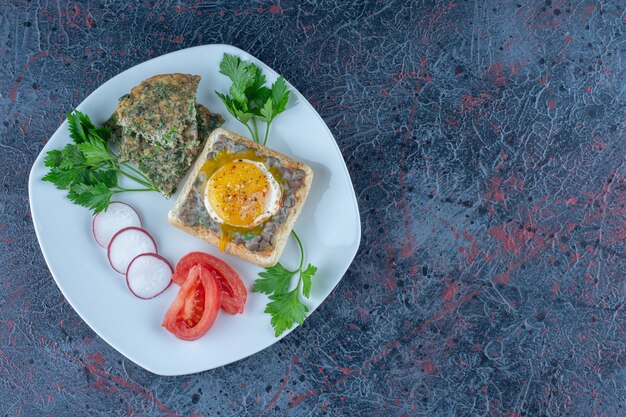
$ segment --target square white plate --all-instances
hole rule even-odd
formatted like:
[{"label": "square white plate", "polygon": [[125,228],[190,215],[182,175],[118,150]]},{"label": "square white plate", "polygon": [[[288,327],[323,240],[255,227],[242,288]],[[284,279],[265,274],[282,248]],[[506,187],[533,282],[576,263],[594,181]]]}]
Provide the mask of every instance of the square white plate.
[{"label": "square white plate", "polygon": [[[133,296],[127,288],[123,276],[113,271],[108,263],[105,251],[93,241],[90,210],[70,203],[64,192],[41,180],[47,171],[42,162],[47,151],[61,148],[70,141],[66,120],[47,143],[33,165],[29,180],[29,193],[33,222],[43,254],[56,283],[72,307],[99,336],[133,362],[154,373],[164,375],[181,375],[212,369],[249,356],[271,345],[290,332],[276,339],[268,315],[263,312],[268,300],[266,296],[251,292],[252,285],[261,269],[229,255],[222,254],[215,248],[169,225],[167,215],[177,196],[167,199],[157,193],[126,193],[115,196],[113,200],[126,201],[138,209],[147,230],[157,239],[159,252],[174,264],[189,251],[205,251],[221,257],[239,272],[250,293],[243,314],[233,316],[221,312],[208,334],[193,342],[179,340],[161,327],[161,322],[179,287],[174,285],[153,300],[144,301]],[[351,263],[359,246],[361,234],[358,206],[347,168],[331,132],[311,105],[293,86],[289,85],[292,92],[287,110],[273,121],[268,146],[311,165],[315,175],[308,199],[295,227],[305,246],[307,261],[319,267],[313,282],[311,296],[307,303],[312,313],[339,282]],[[230,81],[218,72],[223,53],[235,54],[260,66],[271,84],[278,76],[276,72],[246,52],[229,45],[206,45],[178,51],[144,62],[110,79],[85,99],[78,107],[97,124],[105,122],[117,106],[119,97],[146,78],[162,73],[182,73],[199,74],[202,78],[197,93],[198,101],[226,118],[223,127],[248,137],[246,128],[229,114],[214,91],[227,92]],[[297,266],[299,255],[296,246],[291,239],[280,261],[290,269]]]}]

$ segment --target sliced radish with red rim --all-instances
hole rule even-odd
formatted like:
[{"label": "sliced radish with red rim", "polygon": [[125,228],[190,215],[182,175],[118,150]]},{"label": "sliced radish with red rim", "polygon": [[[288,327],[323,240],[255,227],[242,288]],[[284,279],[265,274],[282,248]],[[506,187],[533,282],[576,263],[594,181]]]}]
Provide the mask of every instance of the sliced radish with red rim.
[{"label": "sliced radish with red rim", "polygon": [[139,255],[146,253],[158,253],[156,243],[153,237],[144,229],[137,227],[127,227],[122,229],[113,236],[108,246],[108,258],[111,265],[115,270],[121,274],[125,274],[128,267],[132,260]]},{"label": "sliced radish with red rim", "polygon": [[122,229],[128,227],[141,227],[142,223],[138,212],[131,206],[122,202],[116,201],[111,203],[106,211],[98,213],[93,219],[92,224],[92,228],[95,240],[102,248],[107,248],[113,236]]},{"label": "sliced radish with red rim", "polygon": [[155,297],[160,294],[168,288],[172,281],[172,276],[174,271],[170,263],[160,255],[152,253],[145,253],[134,258],[129,265],[126,274],[126,278],[127,286],[134,295],[142,299],[150,299]]}]

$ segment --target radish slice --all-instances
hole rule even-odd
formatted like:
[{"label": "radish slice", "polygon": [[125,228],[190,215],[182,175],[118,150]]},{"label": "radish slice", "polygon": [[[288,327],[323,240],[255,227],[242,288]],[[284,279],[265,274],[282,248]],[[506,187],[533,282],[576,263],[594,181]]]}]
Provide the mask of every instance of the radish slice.
[{"label": "radish slice", "polygon": [[92,223],[92,228],[95,240],[102,248],[107,248],[112,237],[123,228],[132,226],[137,227],[141,227],[142,225],[140,217],[135,209],[127,203],[117,202],[111,202],[108,208],[105,212],[101,212],[94,216]]},{"label": "radish slice", "polygon": [[137,227],[126,227],[115,234],[108,245],[108,258],[111,265],[118,273],[125,274],[128,266],[134,258],[141,254],[148,253],[157,253],[157,248],[156,243],[152,236],[144,229]]},{"label": "radish slice", "polygon": [[126,278],[127,286],[134,295],[142,299],[150,299],[155,297],[160,294],[168,288],[172,281],[171,279],[174,271],[172,267],[168,261],[160,255],[152,253],[145,253],[134,258],[129,265],[126,274]]}]

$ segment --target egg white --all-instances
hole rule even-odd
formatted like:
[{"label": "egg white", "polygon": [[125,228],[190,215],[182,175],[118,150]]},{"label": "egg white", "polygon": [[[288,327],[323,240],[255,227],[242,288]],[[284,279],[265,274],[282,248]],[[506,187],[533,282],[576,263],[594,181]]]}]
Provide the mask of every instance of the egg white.
[{"label": "egg white", "polygon": [[[279,210],[281,205],[282,190],[278,182],[262,162],[254,161],[246,159],[238,159],[237,162],[243,162],[252,164],[256,166],[262,171],[266,178],[269,185],[268,197],[262,214],[256,218],[252,224],[247,227],[250,228],[257,226],[276,214]],[[213,173],[207,182],[204,194],[204,204],[211,218],[220,224],[229,224],[212,208],[209,196],[209,190],[212,178],[225,167],[223,165]]]}]

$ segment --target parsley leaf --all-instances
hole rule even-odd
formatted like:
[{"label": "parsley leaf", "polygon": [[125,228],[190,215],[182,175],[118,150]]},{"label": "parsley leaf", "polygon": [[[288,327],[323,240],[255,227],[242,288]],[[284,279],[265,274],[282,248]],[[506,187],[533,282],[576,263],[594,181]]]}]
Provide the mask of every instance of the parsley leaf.
[{"label": "parsley leaf", "polygon": [[[257,125],[257,121],[262,121],[266,123],[266,128],[263,143],[266,145],[271,123],[277,115],[283,112],[286,108],[290,93],[282,75],[270,87],[266,86],[266,78],[260,67],[253,63],[244,61],[233,55],[225,54],[220,64],[220,72],[228,77],[232,81],[228,95],[216,91],[229,113],[246,126],[255,142],[261,143]],[[251,120],[252,125],[248,124]]]},{"label": "parsley leaf", "polygon": [[76,179],[84,175],[85,168],[81,166],[73,167],[67,169],[61,169],[57,167],[51,169],[42,179],[42,180],[53,183],[55,187],[61,190],[68,190],[76,181]]},{"label": "parsley leaf", "polygon": [[308,264],[307,268],[303,271],[302,270],[301,275],[303,282],[303,295],[308,298],[310,295],[311,282],[311,278],[313,277],[317,270],[317,267],[313,266],[312,264]]},{"label": "parsley leaf", "polygon": [[[299,268],[294,271],[287,270],[280,262],[258,274],[260,278],[256,280],[253,286],[253,291],[269,295],[270,301],[266,307],[265,312],[271,315],[271,323],[277,337],[295,324],[302,324],[309,309],[302,301],[300,297],[300,290],[305,298],[309,298],[311,287],[311,279],[318,269],[311,264],[302,270],[304,262],[304,249],[300,240],[296,233],[292,230],[292,234],[296,240],[300,249],[301,256]],[[297,273],[299,273],[297,284],[293,289],[289,290],[292,278]]]},{"label": "parsley leaf", "polygon": [[[52,150],[47,153],[44,159],[44,165],[50,169],[42,179],[53,184],[57,188],[63,190],[69,190],[68,198],[75,203],[89,208],[96,212],[104,211],[108,208],[112,196],[117,193],[129,191],[159,191],[147,177],[137,170],[127,165],[118,163],[117,156],[108,150],[107,140],[110,136],[108,129],[104,127],[96,128],[87,115],[75,110],[68,117],[68,123],[71,137],[74,143],[70,143],[60,150]],[[119,187],[118,175],[123,175],[144,186],[146,188],[128,189]],[[122,167],[129,168],[132,172],[123,170]]]},{"label": "parsley leaf", "polygon": [[253,112],[258,113],[258,109],[263,107],[264,103],[271,96],[271,90],[265,86],[266,79],[260,68],[256,65],[250,64],[249,71],[254,72],[254,82],[246,89],[245,93],[249,102],[249,106]]},{"label": "parsley leaf", "polygon": [[53,150],[48,152],[44,158],[44,165],[49,168],[54,168],[59,166],[63,160],[63,151],[61,150]]},{"label": "parsley leaf", "polygon": [[247,102],[246,90],[255,83],[255,72],[249,70],[249,65],[236,56],[225,54],[220,64],[220,72],[230,78],[232,82],[232,84],[229,91],[236,102],[243,103]]},{"label": "parsley leaf", "polygon": [[103,126],[102,127],[93,129],[89,134],[93,137],[98,136],[102,141],[107,142],[110,137],[110,132],[107,127]]},{"label": "parsley leaf", "polygon": [[80,150],[77,145],[72,144],[68,144],[64,149],[60,151],[61,155],[61,159],[59,164],[57,166],[62,169],[66,169],[79,166],[83,166],[85,162],[85,158]]},{"label": "parsley leaf", "polygon": [[243,63],[239,57],[232,55],[228,54],[224,54],[222,61],[220,63],[220,72],[228,77],[232,80],[237,78],[240,71],[246,70],[247,66]]},{"label": "parsley leaf", "polygon": [[261,116],[260,111],[264,106],[266,102],[271,96],[271,89],[264,86],[255,92],[255,95],[252,97],[250,97],[250,102],[251,112],[257,116]]},{"label": "parsley leaf", "polygon": [[116,187],[118,184],[118,172],[115,170],[99,170],[95,171],[91,170],[86,170],[83,178],[83,182],[88,185],[96,185],[100,183],[105,185],[110,188]]},{"label": "parsley leaf", "polygon": [[75,109],[74,113],[68,114],[68,121],[70,136],[76,144],[82,143],[87,140],[87,131],[96,129],[87,115]]},{"label": "parsley leaf", "polygon": [[258,274],[261,278],[256,280],[253,286],[253,291],[269,295],[273,293],[282,294],[288,291],[291,278],[296,273],[293,271],[289,271],[279,263]]},{"label": "parsley leaf", "polygon": [[259,67],[253,64],[248,64],[248,70],[253,76],[253,81],[246,90],[246,94],[249,98],[253,98],[258,95],[261,90],[267,87],[263,87],[267,79]]},{"label": "parsley leaf", "polygon": [[93,167],[97,167],[101,166],[105,163],[111,163],[115,161],[114,157],[108,150],[106,143],[94,140],[91,140],[77,145],[85,160],[85,165]]},{"label": "parsley leaf", "polygon": [[87,207],[97,212],[105,211],[109,206],[111,197],[116,193],[108,187],[105,183],[97,183],[94,185],[89,185],[82,183],[71,186],[68,198],[76,204]]},{"label": "parsley leaf", "polygon": [[272,84],[271,91],[271,95],[273,106],[273,111],[274,115],[277,115],[285,110],[288,102],[290,92],[287,88],[284,78],[280,75],[277,80]]},{"label": "parsley leaf", "polygon": [[255,115],[248,111],[247,107],[235,101],[229,96],[216,92],[216,93],[224,103],[228,111],[237,119],[243,123],[247,125],[247,122]]},{"label": "parsley leaf", "polygon": [[275,331],[276,338],[285,331],[290,329],[295,324],[302,324],[308,311],[308,307],[302,303],[299,298],[299,289],[297,288],[287,293],[269,296],[271,302],[266,305],[265,312],[271,315],[271,323]]},{"label": "parsley leaf", "polygon": [[267,123],[271,123],[273,119],[274,115],[274,108],[272,100],[272,98],[269,98],[265,103],[263,107],[260,111],[260,113],[263,118]]}]

